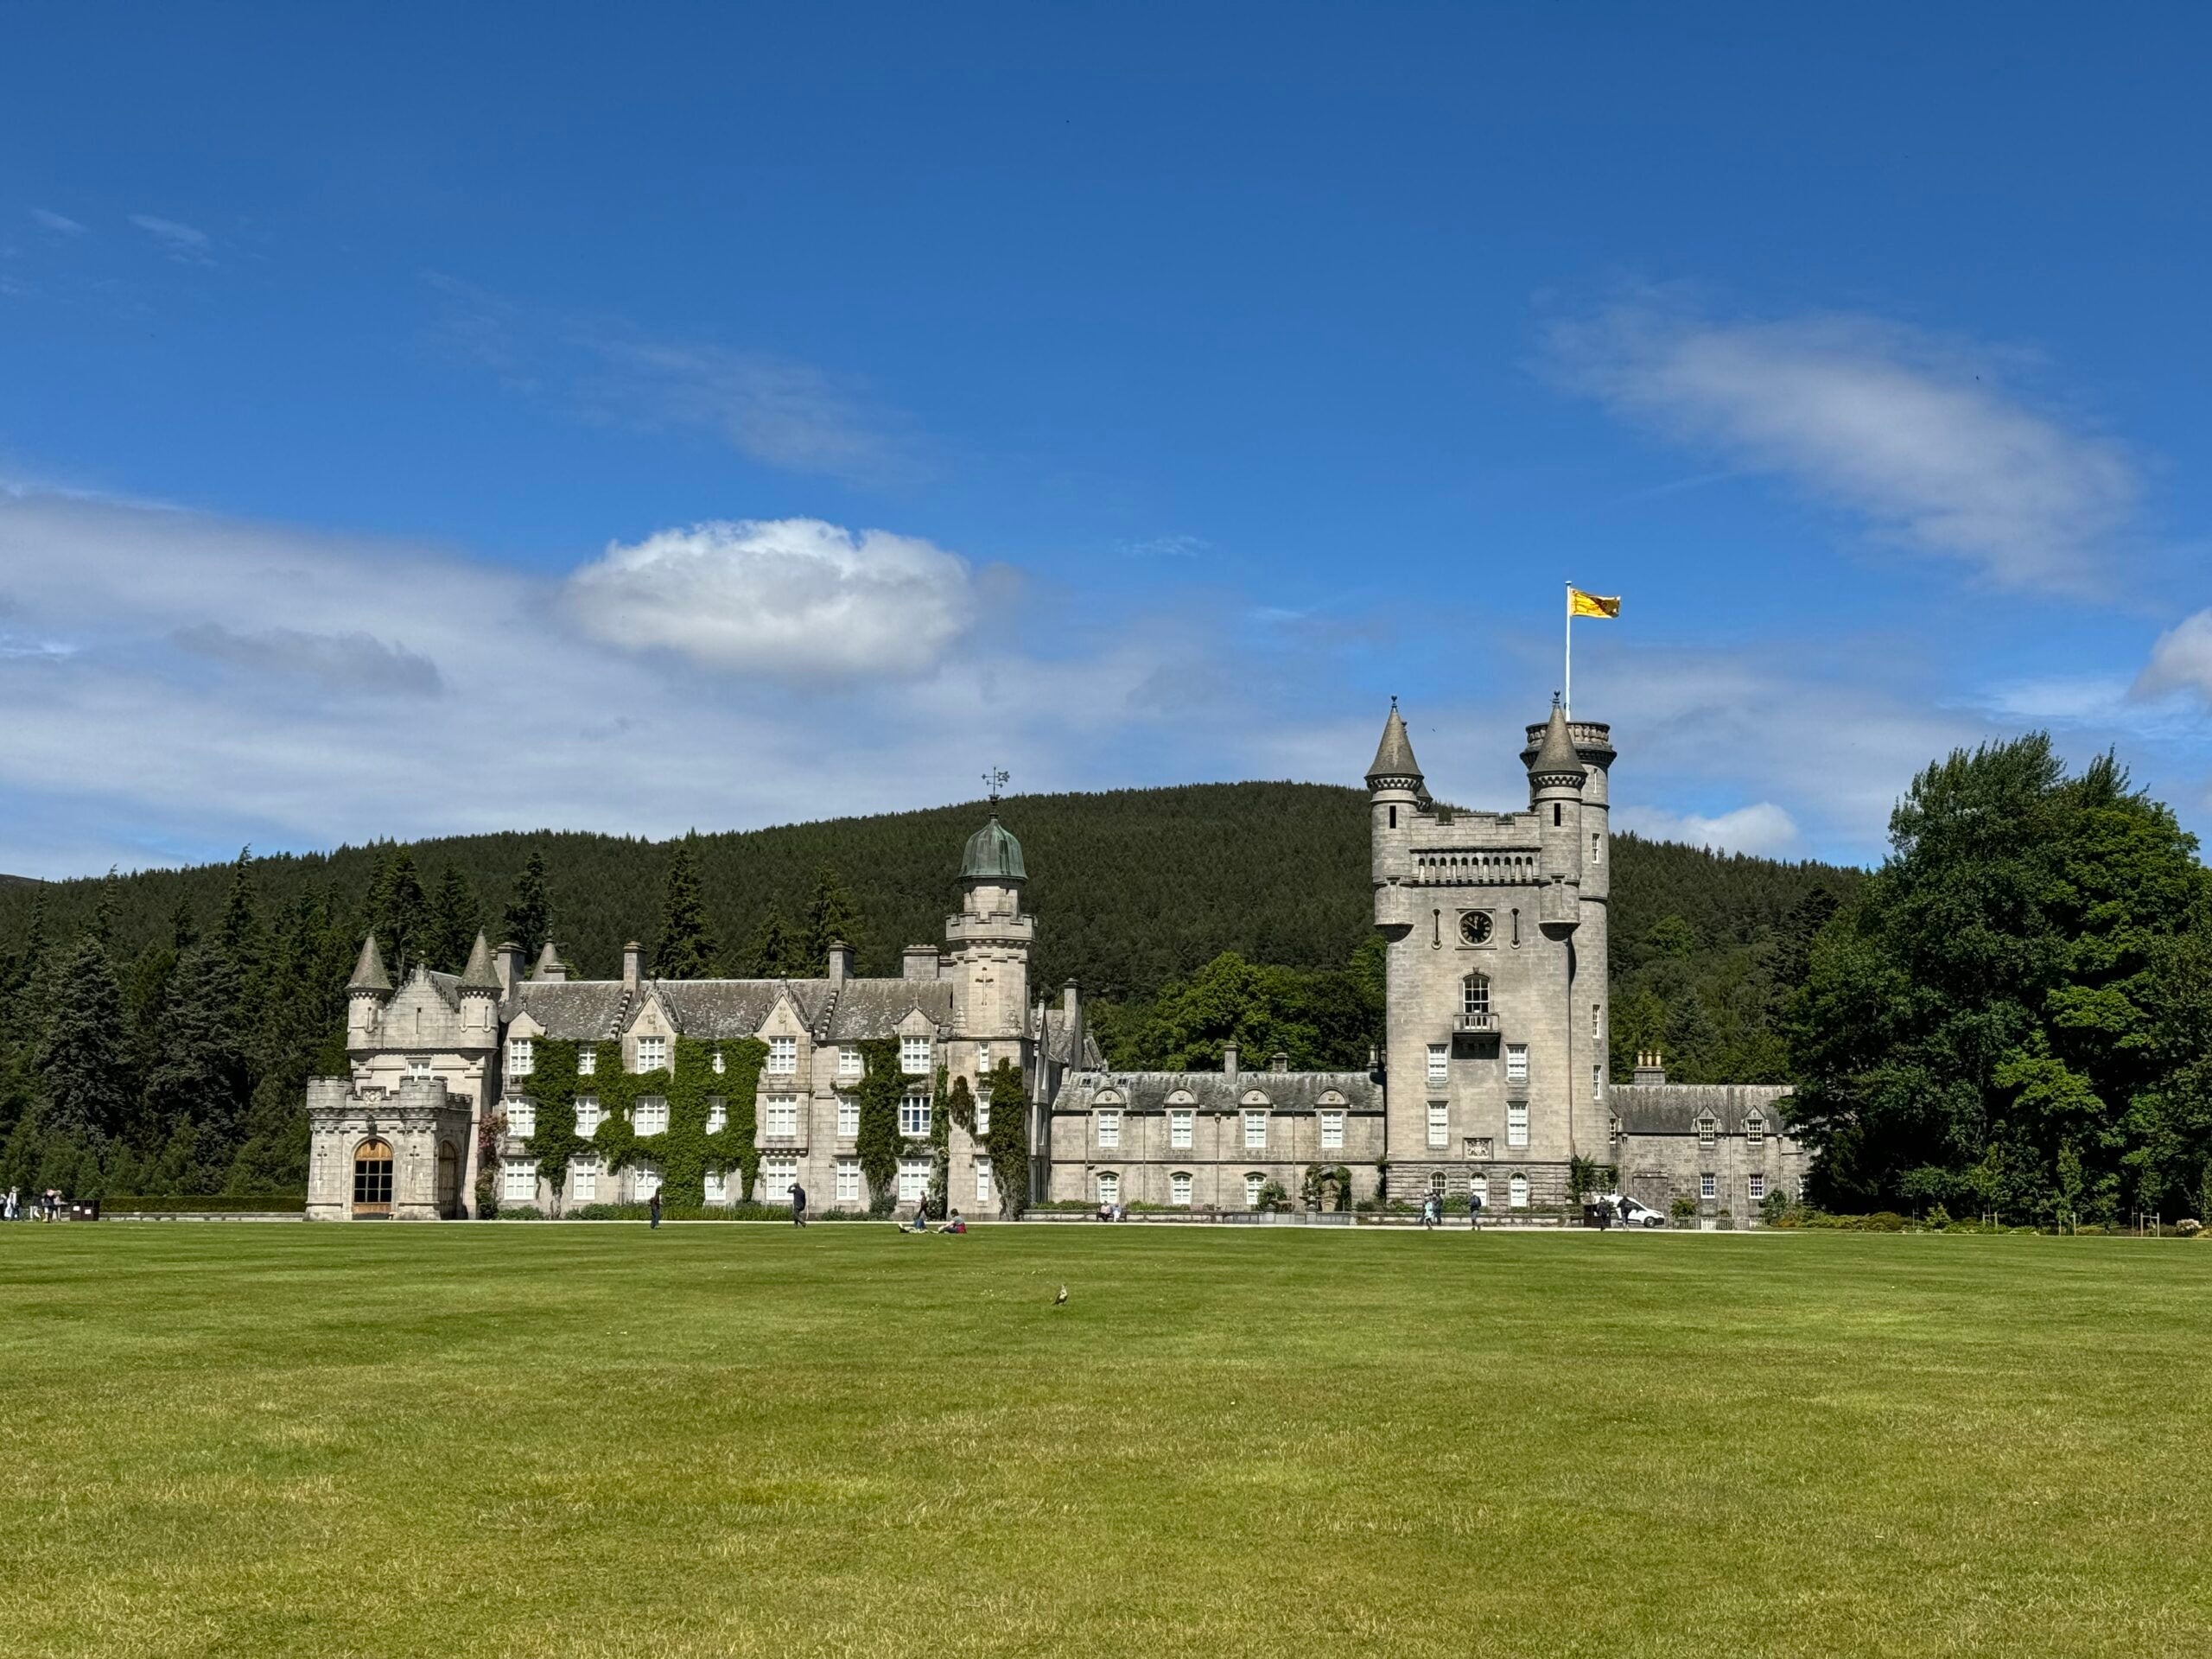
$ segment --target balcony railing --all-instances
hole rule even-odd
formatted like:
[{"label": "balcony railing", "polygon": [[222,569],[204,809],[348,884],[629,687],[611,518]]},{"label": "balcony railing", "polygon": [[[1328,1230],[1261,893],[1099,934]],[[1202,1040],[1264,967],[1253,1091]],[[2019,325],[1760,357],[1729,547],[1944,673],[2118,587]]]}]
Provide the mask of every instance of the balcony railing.
[{"label": "balcony railing", "polygon": [[1494,1033],[1498,1029],[1497,1014],[1488,1012],[1473,1013],[1463,1012],[1454,1016],[1453,1029],[1458,1033]]}]

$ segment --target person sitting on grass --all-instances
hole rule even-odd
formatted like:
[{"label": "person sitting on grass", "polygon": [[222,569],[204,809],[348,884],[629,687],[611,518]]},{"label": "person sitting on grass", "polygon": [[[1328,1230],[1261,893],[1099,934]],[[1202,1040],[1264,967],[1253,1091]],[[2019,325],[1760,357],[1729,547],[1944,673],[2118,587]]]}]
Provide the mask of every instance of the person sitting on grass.
[{"label": "person sitting on grass", "polygon": [[964,1235],[968,1230],[961,1213],[954,1208],[941,1232],[949,1235]]}]

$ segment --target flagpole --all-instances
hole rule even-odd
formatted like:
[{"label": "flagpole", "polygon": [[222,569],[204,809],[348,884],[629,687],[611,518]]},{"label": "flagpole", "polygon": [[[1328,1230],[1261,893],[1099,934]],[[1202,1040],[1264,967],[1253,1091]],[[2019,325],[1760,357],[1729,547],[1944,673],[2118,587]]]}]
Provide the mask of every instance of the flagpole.
[{"label": "flagpole", "polygon": [[1573,584],[1570,581],[1566,585],[1567,590],[1566,609],[1565,634],[1565,658],[1562,697],[1562,709],[1571,719],[1572,627],[1573,611],[1572,599]]}]

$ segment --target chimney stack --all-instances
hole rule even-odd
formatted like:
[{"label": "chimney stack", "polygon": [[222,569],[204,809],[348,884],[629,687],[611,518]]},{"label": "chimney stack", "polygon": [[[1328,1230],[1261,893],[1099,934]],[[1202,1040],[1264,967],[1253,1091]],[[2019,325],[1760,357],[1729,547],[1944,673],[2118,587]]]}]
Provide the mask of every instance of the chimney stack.
[{"label": "chimney stack", "polygon": [[1271,1056],[1269,1071],[1277,1074],[1287,1074],[1289,1069],[1289,1058],[1287,1052],[1278,1050]]},{"label": "chimney stack", "polygon": [[1664,1084],[1667,1079],[1662,1054],[1658,1050],[1638,1052],[1633,1077],[1637,1084]]},{"label": "chimney stack", "polygon": [[544,982],[564,982],[566,979],[566,966],[560,957],[556,942],[550,938],[544,944],[533,975],[535,980]]},{"label": "chimney stack", "polygon": [[1234,1080],[1239,1074],[1239,1044],[1233,1039],[1224,1043],[1223,1052],[1223,1073],[1225,1077]]},{"label": "chimney stack", "polygon": [[626,988],[634,990],[641,984],[643,949],[640,943],[634,941],[626,943],[623,950],[622,982]]},{"label": "chimney stack", "polygon": [[506,941],[499,945],[495,953],[495,970],[500,985],[503,1000],[512,998],[522,972],[523,946],[512,941]]},{"label": "chimney stack", "polygon": [[1080,988],[1077,981],[1071,979],[1065,982],[1064,989],[1064,1018],[1068,1040],[1067,1068],[1071,1072],[1084,1070],[1084,1018]]},{"label": "chimney stack", "polygon": [[842,940],[832,941],[828,952],[827,976],[833,988],[841,986],[848,980],[855,977],[853,946]]},{"label": "chimney stack", "polygon": [[932,981],[940,977],[940,954],[938,947],[928,944],[913,944],[905,948],[902,959],[903,976],[906,981]]}]

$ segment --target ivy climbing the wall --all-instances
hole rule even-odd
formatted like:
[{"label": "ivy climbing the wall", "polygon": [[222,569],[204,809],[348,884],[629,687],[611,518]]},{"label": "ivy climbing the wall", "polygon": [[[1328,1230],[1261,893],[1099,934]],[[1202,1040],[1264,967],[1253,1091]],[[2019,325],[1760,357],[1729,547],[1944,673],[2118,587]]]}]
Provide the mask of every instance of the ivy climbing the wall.
[{"label": "ivy climbing the wall", "polygon": [[[664,1205],[696,1207],[704,1202],[704,1178],[709,1173],[739,1176],[732,1198],[749,1198],[758,1175],[760,1153],[755,1144],[758,1083],[768,1053],[766,1044],[750,1038],[717,1043],[678,1038],[671,1067],[636,1074],[623,1070],[620,1042],[608,1039],[592,1045],[595,1070],[588,1076],[578,1072],[579,1042],[540,1039],[527,1092],[537,1109],[536,1131],[525,1146],[559,1201],[571,1162],[586,1153],[595,1153],[611,1173],[644,1163],[658,1167]],[[668,1128],[641,1137],[635,1133],[635,1106],[646,1098],[667,1102]],[[592,1135],[576,1131],[575,1106],[579,1094],[596,1099],[605,1116]],[[717,1102],[724,1107],[724,1126],[709,1130],[709,1122]]]},{"label": "ivy climbing the wall", "polygon": [[[1021,1071],[1009,1061],[1000,1060],[987,1079],[991,1109],[988,1131],[984,1139],[1001,1216],[1011,1218],[1019,1217],[1027,1206],[1030,1187],[1030,1157],[1027,1104]],[[966,1127],[973,1131],[972,1115]]]},{"label": "ivy climbing the wall", "polygon": [[907,1144],[899,1128],[899,1111],[911,1083],[901,1069],[899,1039],[894,1038],[861,1040],[857,1046],[863,1058],[864,1072],[855,1093],[860,1115],[855,1150],[872,1199],[879,1202],[895,1195],[899,1163]]}]

